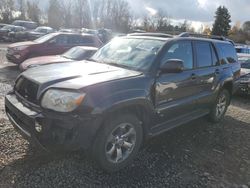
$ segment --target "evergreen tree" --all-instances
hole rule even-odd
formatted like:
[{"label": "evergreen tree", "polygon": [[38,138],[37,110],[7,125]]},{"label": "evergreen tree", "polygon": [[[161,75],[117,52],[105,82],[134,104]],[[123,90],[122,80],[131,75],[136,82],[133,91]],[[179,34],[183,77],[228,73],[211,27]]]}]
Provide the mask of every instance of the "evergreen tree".
[{"label": "evergreen tree", "polygon": [[231,16],[227,8],[223,6],[221,6],[217,8],[215,17],[215,21],[213,25],[212,33],[213,35],[217,35],[228,36],[228,33],[231,27],[230,25],[231,21]]}]

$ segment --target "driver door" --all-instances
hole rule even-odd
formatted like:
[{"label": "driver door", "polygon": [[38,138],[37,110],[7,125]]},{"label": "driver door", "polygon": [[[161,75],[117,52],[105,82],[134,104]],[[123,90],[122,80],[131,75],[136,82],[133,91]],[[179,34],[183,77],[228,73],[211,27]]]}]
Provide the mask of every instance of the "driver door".
[{"label": "driver door", "polygon": [[198,92],[196,88],[197,84],[197,79],[194,67],[194,60],[192,41],[178,41],[173,44],[167,49],[162,58],[161,63],[165,63],[168,59],[179,59],[183,61],[184,65],[184,71],[180,73],[161,73],[156,81],[155,92],[155,105],[159,116],[158,118],[158,124],[165,122],[169,122],[184,117],[189,114],[196,110],[195,107],[195,96]]},{"label": "driver door", "polygon": [[59,35],[57,36],[56,36],[48,42],[47,43],[43,53],[45,54],[43,55],[55,55],[64,53],[69,48],[68,45],[69,45],[68,43],[69,39],[68,41],[68,36],[66,35]]}]

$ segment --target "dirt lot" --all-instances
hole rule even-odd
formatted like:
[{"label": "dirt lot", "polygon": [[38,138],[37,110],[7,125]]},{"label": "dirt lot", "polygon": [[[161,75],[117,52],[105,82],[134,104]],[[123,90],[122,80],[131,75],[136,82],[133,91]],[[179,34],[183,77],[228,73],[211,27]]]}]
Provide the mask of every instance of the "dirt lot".
[{"label": "dirt lot", "polygon": [[131,166],[116,174],[108,174],[99,169],[94,162],[83,154],[79,153],[69,154],[56,154],[50,155],[42,153],[31,148],[27,142],[12,128],[4,113],[4,95],[11,87],[13,80],[18,73],[17,68],[5,62],[4,55],[4,44],[0,48],[0,159],[0,188],[21,187],[119,187],[206,187],[245,188],[250,187],[250,98],[234,97],[232,104],[229,109],[223,122],[219,124],[212,124],[206,121],[205,117],[175,129],[149,141],[141,150],[137,158]]}]

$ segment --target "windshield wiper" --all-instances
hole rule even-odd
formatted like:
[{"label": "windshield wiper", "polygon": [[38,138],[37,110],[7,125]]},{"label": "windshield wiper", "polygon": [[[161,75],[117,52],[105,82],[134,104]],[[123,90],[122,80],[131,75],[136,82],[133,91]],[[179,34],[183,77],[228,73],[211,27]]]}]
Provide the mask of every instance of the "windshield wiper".
[{"label": "windshield wiper", "polygon": [[110,62],[103,62],[106,64],[114,66],[123,68],[128,69],[132,69],[132,68],[123,64],[121,64]]}]

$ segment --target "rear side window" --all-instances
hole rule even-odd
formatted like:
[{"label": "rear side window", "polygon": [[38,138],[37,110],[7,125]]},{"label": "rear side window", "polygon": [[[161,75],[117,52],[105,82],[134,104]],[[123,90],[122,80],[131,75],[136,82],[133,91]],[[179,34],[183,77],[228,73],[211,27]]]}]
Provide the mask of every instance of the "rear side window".
[{"label": "rear side window", "polygon": [[197,67],[199,68],[212,66],[213,64],[212,53],[211,46],[209,42],[195,42],[195,46],[197,57]]},{"label": "rear side window", "polygon": [[236,50],[233,45],[229,44],[225,44],[221,43],[216,45],[219,49],[221,57],[222,55],[221,63],[224,64],[232,63],[236,63],[238,60],[236,52]]},{"label": "rear side window", "polygon": [[80,40],[81,38],[80,43],[85,44],[93,44],[94,42],[92,38],[88,37],[81,37]]},{"label": "rear side window", "polygon": [[65,35],[60,35],[56,37],[56,44],[61,45],[67,45],[68,43],[68,37]]}]

